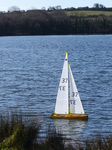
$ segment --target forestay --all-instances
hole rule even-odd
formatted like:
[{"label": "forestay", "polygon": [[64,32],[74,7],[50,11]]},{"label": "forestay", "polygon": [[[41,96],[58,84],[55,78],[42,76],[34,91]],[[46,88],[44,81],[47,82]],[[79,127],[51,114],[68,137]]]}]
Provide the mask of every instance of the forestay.
[{"label": "forestay", "polygon": [[84,111],[80,98],[76,85],[73,75],[69,64],[69,72],[70,86],[70,113],[75,114],[84,114]]},{"label": "forestay", "polygon": [[53,113],[58,114],[68,114],[69,110],[68,105],[68,54],[66,51],[66,55],[65,58],[62,72],[60,81],[59,85],[58,90],[56,101],[55,112]]}]

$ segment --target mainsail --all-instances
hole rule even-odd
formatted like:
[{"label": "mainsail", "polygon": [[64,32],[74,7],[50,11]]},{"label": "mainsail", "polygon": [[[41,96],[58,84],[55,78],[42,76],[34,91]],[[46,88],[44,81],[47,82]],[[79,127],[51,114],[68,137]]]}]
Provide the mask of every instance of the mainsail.
[{"label": "mainsail", "polygon": [[69,110],[68,105],[68,54],[66,51],[66,55],[65,58],[62,72],[60,81],[58,89],[58,92],[56,100],[55,112],[53,113],[58,114],[68,114]]},{"label": "mainsail", "polygon": [[69,64],[69,72],[70,86],[70,113],[73,114],[84,114],[84,111],[80,98],[76,85],[73,75]]}]

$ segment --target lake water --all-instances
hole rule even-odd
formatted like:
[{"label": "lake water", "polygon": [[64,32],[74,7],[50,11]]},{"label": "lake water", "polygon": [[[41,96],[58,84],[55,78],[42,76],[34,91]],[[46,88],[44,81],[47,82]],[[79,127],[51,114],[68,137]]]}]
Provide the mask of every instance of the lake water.
[{"label": "lake water", "polygon": [[[0,37],[0,114],[6,114],[12,112],[22,112],[25,116],[36,117],[41,124],[40,136],[44,137],[47,130],[48,126],[55,127],[57,131],[59,130],[63,135],[74,140],[78,140],[79,139],[84,140],[99,134],[103,136],[108,135],[112,133],[112,35],[91,35],[87,36],[85,35],[83,36],[32,36]],[[74,76],[85,111],[89,116],[88,122],[81,121],[71,120],[55,120],[49,119],[50,114],[54,112],[54,110],[57,92],[66,51],[68,51],[69,62]]]}]

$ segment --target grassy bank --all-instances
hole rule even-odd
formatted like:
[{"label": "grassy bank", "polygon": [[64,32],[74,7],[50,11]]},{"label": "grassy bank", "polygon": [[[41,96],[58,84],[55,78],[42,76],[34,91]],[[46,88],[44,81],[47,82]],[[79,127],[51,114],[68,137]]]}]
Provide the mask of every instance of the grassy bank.
[{"label": "grassy bank", "polygon": [[65,144],[65,140],[64,139],[60,133],[57,133],[53,130],[50,134],[48,133],[46,138],[43,142],[38,139],[38,135],[40,127],[38,123],[38,122],[31,121],[30,123],[26,122],[26,121],[24,122],[22,118],[22,115],[16,115],[16,116],[12,114],[10,117],[9,115],[5,117],[1,116],[0,121],[0,150],[41,150],[39,149],[46,150],[111,150],[112,148],[112,136],[101,139],[101,137],[97,138],[93,140],[86,140],[83,145],[78,142],[74,147],[70,144]]},{"label": "grassy bank", "polygon": [[6,149],[10,150],[8,149],[14,150],[12,149],[16,150],[17,148],[17,150],[21,149],[19,150],[27,149],[31,149],[31,148],[34,143],[35,145],[37,134],[38,136],[39,128],[38,124],[34,123],[34,122],[29,124],[25,124],[22,119],[22,115],[17,116],[16,114],[16,116],[12,114],[11,116],[8,115],[4,117],[2,116],[1,115],[0,122],[0,149]]},{"label": "grassy bank", "polygon": [[111,17],[112,15],[112,11],[101,11],[87,10],[78,10],[74,11],[66,11],[67,16],[71,17],[74,16],[85,17],[89,17],[92,16],[90,17],[94,16],[97,17],[103,15],[107,17]]}]

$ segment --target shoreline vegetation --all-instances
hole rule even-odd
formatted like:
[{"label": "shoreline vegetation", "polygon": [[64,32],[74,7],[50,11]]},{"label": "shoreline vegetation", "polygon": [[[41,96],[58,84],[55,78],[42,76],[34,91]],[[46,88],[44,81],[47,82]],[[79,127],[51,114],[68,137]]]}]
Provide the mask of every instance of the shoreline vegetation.
[{"label": "shoreline vegetation", "polygon": [[41,150],[39,149],[46,150],[111,150],[112,148],[112,136],[109,136],[102,139],[100,136],[95,139],[91,140],[85,140],[83,144],[80,143],[80,141],[76,144],[74,145],[76,146],[71,145],[69,140],[68,140],[66,145],[65,140],[61,133],[56,133],[56,131],[52,129],[49,134],[49,132],[48,131],[46,138],[43,140],[39,140],[39,138],[38,136],[40,128],[41,128],[38,121],[33,121],[33,120],[29,122],[28,120],[26,121],[22,121],[24,120],[22,114],[16,115],[15,115],[12,113],[11,115],[3,116],[0,117],[0,149],[3,150]]},{"label": "shoreline vegetation", "polygon": [[4,12],[0,12],[0,36],[7,36],[36,35],[76,35],[103,34],[112,34],[112,8],[106,8],[102,6],[101,8],[96,6],[95,8],[90,8],[86,7],[82,8],[72,8],[64,9],[58,8],[56,9],[52,7],[47,10],[36,10],[38,9],[32,10],[22,11],[17,9],[17,10],[13,8],[13,11]]}]

